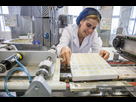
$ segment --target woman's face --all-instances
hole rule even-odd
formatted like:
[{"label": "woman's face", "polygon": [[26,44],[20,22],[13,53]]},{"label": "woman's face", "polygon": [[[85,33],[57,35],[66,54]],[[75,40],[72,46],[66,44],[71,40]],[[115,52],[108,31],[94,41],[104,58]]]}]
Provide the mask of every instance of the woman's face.
[{"label": "woman's face", "polygon": [[80,34],[82,34],[82,37],[86,37],[94,32],[94,31],[98,24],[98,21],[97,21],[93,19],[90,18],[86,20],[82,20],[80,21],[80,25],[81,25],[79,29],[80,29],[79,32],[80,30]]}]

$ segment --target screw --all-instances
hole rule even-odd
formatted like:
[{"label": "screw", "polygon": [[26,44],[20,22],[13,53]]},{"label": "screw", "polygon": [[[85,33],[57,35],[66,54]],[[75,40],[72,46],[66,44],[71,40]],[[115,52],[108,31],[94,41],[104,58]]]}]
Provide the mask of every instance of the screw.
[{"label": "screw", "polygon": [[35,86],[35,90],[38,90],[40,88],[37,86]]},{"label": "screw", "polygon": [[81,86],[79,84],[75,84],[75,87]]}]

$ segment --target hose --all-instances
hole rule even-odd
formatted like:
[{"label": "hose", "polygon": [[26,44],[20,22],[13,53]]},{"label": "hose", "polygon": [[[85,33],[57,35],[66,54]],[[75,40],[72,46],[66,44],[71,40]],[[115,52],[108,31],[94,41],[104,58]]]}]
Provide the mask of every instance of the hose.
[{"label": "hose", "polygon": [[[15,61],[22,67],[17,67],[9,71],[5,79],[4,85],[6,93],[11,97],[16,97],[12,95],[8,90],[7,85],[7,81],[9,76],[13,71],[20,70],[24,71],[27,75],[29,79],[29,82],[30,84],[32,80],[30,75],[26,68],[17,60],[17,57],[15,57]],[[21,96],[21,97],[25,97],[23,96],[25,95]]]}]

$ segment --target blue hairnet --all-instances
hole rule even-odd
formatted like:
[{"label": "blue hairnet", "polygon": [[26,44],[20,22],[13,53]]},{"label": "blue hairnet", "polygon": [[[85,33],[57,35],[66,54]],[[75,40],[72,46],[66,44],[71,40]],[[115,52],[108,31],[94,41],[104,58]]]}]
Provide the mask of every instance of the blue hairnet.
[{"label": "blue hairnet", "polygon": [[79,15],[76,20],[77,25],[79,25],[81,20],[85,18],[90,15],[97,15],[101,21],[101,15],[96,9],[92,8],[85,8]]}]

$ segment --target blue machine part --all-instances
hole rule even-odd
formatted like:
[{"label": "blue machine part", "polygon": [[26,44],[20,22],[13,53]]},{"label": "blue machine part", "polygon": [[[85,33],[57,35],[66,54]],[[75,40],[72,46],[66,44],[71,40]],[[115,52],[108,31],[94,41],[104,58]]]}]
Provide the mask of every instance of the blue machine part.
[{"label": "blue machine part", "polygon": [[36,45],[40,45],[40,41],[34,40],[33,39],[33,44]]},{"label": "blue machine part", "polygon": [[49,38],[49,33],[44,33],[44,38],[47,39]]}]

